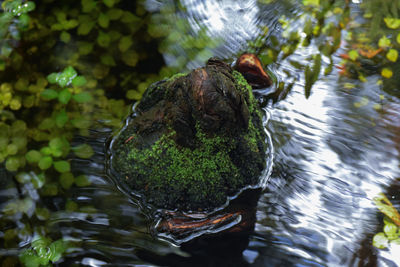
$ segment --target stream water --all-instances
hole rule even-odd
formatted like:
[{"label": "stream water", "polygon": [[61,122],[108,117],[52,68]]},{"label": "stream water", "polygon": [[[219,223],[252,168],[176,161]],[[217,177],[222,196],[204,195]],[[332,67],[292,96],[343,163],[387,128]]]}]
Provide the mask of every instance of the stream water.
[{"label": "stream water", "polygon": [[[80,247],[69,253],[59,265],[68,266],[285,266],[400,266],[400,249],[395,246],[385,250],[378,250],[372,246],[372,236],[382,229],[382,217],[372,200],[380,192],[388,193],[396,206],[400,201],[398,193],[400,173],[400,100],[382,91],[377,83],[378,75],[369,77],[368,81],[350,89],[345,86],[349,79],[340,77],[337,68],[316,82],[308,99],[304,95],[304,78],[298,70],[284,60],[269,67],[279,80],[285,79],[285,73],[289,72],[298,77],[287,98],[276,103],[269,102],[266,107],[270,116],[267,126],[274,146],[274,160],[272,173],[257,205],[254,231],[245,234],[201,238],[180,246],[153,237],[149,228],[149,220],[141,211],[137,202],[124,194],[107,174],[107,154],[111,133],[109,129],[93,129],[89,138],[77,138],[75,142],[91,144],[96,153],[90,160],[72,159],[72,167],[86,173],[92,183],[86,187],[73,188],[68,191],[68,198],[83,206],[91,206],[95,208],[86,212],[53,212],[47,225],[49,232],[60,232],[79,243]],[[214,55],[228,59],[245,50],[247,42],[255,38],[260,32],[258,25],[267,25],[270,32],[281,31],[277,23],[277,14],[295,15],[297,11],[296,5],[288,1],[276,1],[269,5],[258,5],[256,1],[228,1],[188,0],[181,1],[187,13],[170,15],[184,17],[190,24],[194,34],[201,27],[205,27],[208,35],[224,41],[208,51]],[[306,63],[307,56],[316,52],[316,48],[306,47],[296,51],[292,58]],[[164,57],[167,64],[174,64],[174,54],[185,55],[185,47],[173,47],[174,51]],[[0,190],[0,198],[10,199],[17,194],[17,189]],[[147,9],[153,12],[166,4],[149,0]],[[40,200],[51,202],[56,211],[64,200],[56,198]],[[200,66],[205,63],[195,59],[189,62],[187,69]],[[343,46],[333,57],[335,65],[340,63],[339,54],[346,52]],[[5,251],[0,248],[0,256],[16,254],[18,249]],[[354,105],[366,98],[368,102],[360,106]],[[381,108],[375,110],[378,103]]]}]

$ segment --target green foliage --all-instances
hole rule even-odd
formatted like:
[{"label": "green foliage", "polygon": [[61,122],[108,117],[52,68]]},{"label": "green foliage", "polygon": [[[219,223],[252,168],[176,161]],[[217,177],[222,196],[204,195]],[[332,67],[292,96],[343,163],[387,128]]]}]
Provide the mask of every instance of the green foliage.
[{"label": "green foliage", "polygon": [[32,267],[43,266],[48,266],[50,262],[54,263],[58,261],[67,250],[69,247],[69,243],[62,239],[57,240],[53,242],[49,239],[39,235],[32,240],[30,249],[25,249],[20,256],[21,262],[26,266]]},{"label": "green foliage", "polygon": [[374,235],[373,240],[373,245],[379,249],[383,249],[389,247],[393,243],[399,244],[400,240],[400,228],[399,230],[400,222],[400,215],[396,208],[392,204],[386,196],[382,192],[376,197],[374,198],[374,202],[377,207],[382,213],[386,215],[384,221],[383,232],[380,232]]},{"label": "green foliage", "polygon": [[81,158],[91,158],[94,153],[94,152],[91,146],[87,144],[82,144],[72,148],[74,154]]},{"label": "green foliage", "polygon": [[385,23],[388,28],[393,29],[398,29],[400,26],[400,20],[399,18],[395,18],[385,17],[384,20]]},{"label": "green foliage", "polygon": [[80,187],[82,187],[89,186],[91,183],[87,176],[85,175],[80,175],[75,178],[75,184]]},{"label": "green foliage", "polygon": [[[272,96],[274,101],[283,99],[290,91],[294,84],[298,79],[298,72],[304,72],[304,90],[306,98],[310,97],[313,85],[319,79],[321,74],[328,75],[333,71],[333,55],[340,46],[342,39],[342,32],[350,20],[350,7],[347,1],[334,1],[302,0],[302,11],[289,19],[283,16],[279,19],[283,32],[278,34],[274,33],[267,35],[267,29],[261,28],[262,31],[261,36],[265,36],[251,44],[251,51],[256,52],[264,64],[279,63],[287,59],[290,65],[294,67],[295,71],[284,71],[284,78],[282,76],[276,91]],[[295,53],[307,53],[307,46],[311,49],[318,48],[318,52],[307,58],[305,62],[299,62]],[[356,51],[352,51],[350,56],[352,60],[356,60],[358,56]],[[329,64],[323,63],[329,60]]]},{"label": "green foliage", "polygon": [[[138,43],[153,42],[147,33],[146,25],[140,21],[149,21],[149,15],[142,10],[140,16],[133,12],[139,12],[140,8],[130,11],[121,9],[118,5],[118,1],[48,1],[35,6],[34,1],[8,0],[1,2],[4,12],[0,11],[0,56],[0,162],[15,178],[16,183],[29,188],[1,207],[0,225],[14,225],[15,229],[9,229],[8,234],[0,238],[0,242],[7,238],[3,248],[15,251],[22,240],[28,240],[36,231],[43,234],[34,241],[29,249],[24,250],[20,256],[21,262],[27,266],[47,265],[58,261],[66,251],[62,239],[52,242],[46,238],[48,230],[44,229],[53,210],[39,198],[32,199],[30,194],[43,197],[63,197],[71,187],[85,187],[91,184],[90,179],[74,168],[71,156],[89,160],[95,152],[89,144],[76,144],[71,148],[71,142],[76,135],[87,136],[90,128],[101,127],[109,127],[112,131],[119,128],[130,109],[130,101],[118,99],[123,91],[136,90],[139,99],[147,85],[160,78],[156,75],[162,63],[156,50],[153,54],[137,48]],[[150,62],[161,62],[151,70],[152,75],[144,73],[135,66],[143,61]],[[76,202],[68,202],[65,208],[72,211],[78,209]],[[100,60],[98,55],[103,55]]]},{"label": "green foliage", "polygon": [[387,216],[394,222],[399,226],[400,226],[400,215],[398,211],[394,208],[392,204],[386,196],[382,193],[378,194],[374,199],[374,202],[378,209]]},{"label": "green foliage", "polygon": [[54,162],[54,167],[58,172],[62,173],[69,172],[71,168],[69,162],[64,160],[62,160]]},{"label": "green foliage", "polygon": [[[398,42],[399,35],[398,31],[400,26],[400,1],[382,1],[372,0],[363,2],[360,7],[363,12],[362,25],[353,24],[353,26],[348,28],[348,32],[347,41],[351,47],[350,52],[343,55],[344,59],[342,63],[343,67],[341,74],[345,75],[351,78],[355,78],[362,82],[367,82],[366,76],[379,75],[383,78],[380,82],[383,86],[383,89],[388,93],[400,96],[400,92],[398,89],[400,81],[394,72],[400,68],[400,64],[398,61],[398,52],[400,49],[400,42]],[[357,51],[359,55],[357,58],[352,58],[350,53],[352,51]]]},{"label": "green foliage", "polygon": [[312,85],[316,82],[319,76],[321,67],[321,55],[319,54],[317,54],[314,59],[314,64],[312,68],[312,69],[308,66],[306,66],[305,71],[305,95],[307,99],[310,95]]},{"label": "green foliage", "polygon": [[0,71],[4,71],[11,55],[13,51],[12,40],[21,40],[21,32],[25,31],[29,28],[30,18],[28,13],[35,9],[35,4],[33,1],[11,0],[6,0],[1,3],[1,8],[5,11],[0,13],[0,40],[3,40],[0,44]]}]

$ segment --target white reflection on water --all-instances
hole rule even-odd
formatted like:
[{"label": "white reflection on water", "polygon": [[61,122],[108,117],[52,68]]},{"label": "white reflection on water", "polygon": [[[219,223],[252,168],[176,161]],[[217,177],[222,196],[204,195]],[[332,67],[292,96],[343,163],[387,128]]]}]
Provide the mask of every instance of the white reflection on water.
[{"label": "white reflection on water", "polygon": [[[338,251],[348,250],[357,251],[358,245],[365,237],[366,231],[373,229],[379,222],[375,221],[375,215],[378,211],[372,201],[377,194],[383,191],[399,174],[398,166],[399,162],[395,154],[391,157],[385,159],[385,152],[382,148],[366,145],[368,140],[357,140],[357,132],[353,129],[346,129],[353,126],[340,122],[338,127],[353,133],[347,140],[361,149],[361,157],[354,161],[343,161],[342,156],[350,157],[357,152],[352,151],[352,147],[347,147],[350,155],[341,155],[334,151],[327,140],[334,140],[342,134],[331,125],[337,120],[347,120],[351,118],[342,117],[341,106],[335,104],[347,97],[350,104],[357,99],[350,94],[344,94],[338,93],[333,85],[337,79],[336,75],[331,75],[329,80],[317,83],[313,88],[313,93],[309,99],[305,99],[302,95],[304,89],[301,84],[294,87],[294,92],[284,101],[272,108],[272,120],[277,120],[290,128],[291,139],[283,148],[283,153],[276,148],[278,154],[285,153],[285,147],[296,149],[297,155],[286,154],[277,157],[283,159],[296,160],[297,166],[301,167],[300,179],[305,180],[294,184],[293,193],[285,196],[285,203],[277,204],[284,206],[294,219],[287,223],[291,227],[275,234],[285,235],[295,243],[303,245],[310,241],[307,237],[292,231],[305,229],[324,237],[324,243],[314,245],[329,253],[327,257],[329,264],[334,265],[344,261],[348,263],[350,255],[338,255]],[[309,254],[303,247],[284,244],[279,246],[294,255],[321,263],[325,261]],[[363,110],[358,110],[359,114],[352,114],[360,117],[359,122],[356,118],[352,123],[366,131],[371,131],[371,135],[385,131],[385,128],[372,130],[374,126],[365,125],[363,118]],[[399,248],[392,247],[389,252],[382,251],[382,256],[400,265]],[[258,223],[255,230],[261,232],[268,230],[272,232],[277,229],[269,229]],[[307,185],[306,189],[301,186],[302,182]],[[339,145],[345,147],[347,143],[339,143]]]},{"label": "white reflection on water", "polygon": [[238,1],[226,0],[218,1],[181,0],[181,3],[187,8],[188,16],[188,21],[193,29],[197,32],[202,27],[206,28],[209,36],[213,38],[223,40],[223,42],[219,48],[215,51],[214,55],[223,58],[230,54],[238,52],[247,46],[248,41],[253,40],[260,34],[259,21],[259,10],[256,0]]}]

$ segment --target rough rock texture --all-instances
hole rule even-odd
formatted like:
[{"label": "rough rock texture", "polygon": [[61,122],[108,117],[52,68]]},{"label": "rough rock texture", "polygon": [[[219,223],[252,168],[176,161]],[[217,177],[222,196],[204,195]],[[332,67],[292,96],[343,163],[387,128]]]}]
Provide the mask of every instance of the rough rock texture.
[{"label": "rough rock texture", "polygon": [[136,109],[137,114],[119,134],[114,141],[112,148],[112,168],[117,172],[120,179],[127,183],[132,190],[143,196],[145,201],[159,208],[188,211],[207,211],[223,205],[229,196],[234,195],[247,185],[256,185],[265,164],[266,139],[262,123],[262,113],[251,91],[251,87],[239,72],[232,70],[230,66],[212,57],[205,67],[197,69],[186,75],[178,74],[167,80],[155,83],[148,88]]}]

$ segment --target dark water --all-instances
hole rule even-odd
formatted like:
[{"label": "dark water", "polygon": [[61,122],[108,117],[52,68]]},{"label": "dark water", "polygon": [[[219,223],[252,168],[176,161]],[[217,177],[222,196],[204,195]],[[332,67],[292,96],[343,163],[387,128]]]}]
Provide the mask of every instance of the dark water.
[{"label": "dark water", "polygon": [[[351,89],[346,89],[345,83],[350,80],[340,77],[335,69],[331,74],[318,80],[309,99],[304,98],[304,81],[300,73],[292,91],[285,100],[266,106],[270,116],[267,126],[272,138],[274,149],[274,163],[272,173],[257,205],[254,231],[237,234],[199,238],[180,246],[152,237],[149,219],[140,210],[138,203],[124,194],[107,174],[106,168],[107,152],[111,134],[110,129],[93,129],[89,139],[78,138],[76,142],[89,142],[96,150],[95,156],[89,160],[73,159],[71,165],[87,174],[92,184],[86,187],[71,189],[68,193],[69,199],[88,209],[77,212],[54,212],[46,226],[50,232],[60,232],[81,246],[69,254],[59,265],[112,266],[393,266],[400,265],[400,248],[379,251],[372,247],[372,236],[380,230],[382,218],[371,200],[378,194],[398,187],[400,150],[400,100],[383,92],[376,83],[378,77]],[[268,25],[270,32],[281,31],[277,23],[277,14],[296,14],[296,4],[280,0],[271,5],[258,5],[256,1],[204,1],[181,1],[186,8],[186,14],[171,14],[171,16],[184,16],[192,26],[194,35],[200,27],[205,27],[209,36],[223,40],[217,47],[206,50],[210,53],[223,58],[230,58],[246,49],[246,44],[260,33],[259,24]],[[279,79],[285,79],[285,71],[296,75],[297,70],[285,61],[270,66]],[[316,52],[315,48],[307,47],[297,51],[295,57],[301,62],[305,61],[307,56]],[[9,199],[18,198],[17,189],[0,190],[0,198]],[[174,54],[185,51],[184,47],[175,46],[166,58],[166,63],[174,61]],[[66,200],[54,198],[52,202],[53,208],[60,211]],[[190,60],[187,69],[203,65],[204,61],[200,58]],[[154,1],[148,1],[148,10],[155,10],[164,4]],[[19,250],[7,251],[0,249],[0,256],[17,254]],[[366,104],[359,107],[353,103],[360,102]],[[340,60],[337,55],[334,58],[337,65]],[[382,107],[378,110],[373,107],[378,104]]]}]

